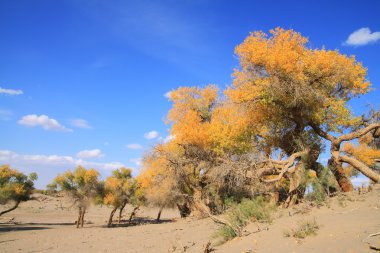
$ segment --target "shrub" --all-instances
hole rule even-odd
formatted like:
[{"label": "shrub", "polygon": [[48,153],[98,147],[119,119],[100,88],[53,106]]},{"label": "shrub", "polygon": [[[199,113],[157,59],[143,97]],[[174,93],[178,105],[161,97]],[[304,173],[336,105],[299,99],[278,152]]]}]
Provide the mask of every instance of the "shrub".
[{"label": "shrub", "polygon": [[311,235],[316,235],[318,230],[319,230],[319,226],[316,221],[315,219],[311,221],[304,221],[299,224],[297,228],[290,230],[285,231],[284,234],[285,237],[294,237],[299,239],[303,239]]},{"label": "shrub", "polygon": [[239,235],[234,231],[240,230],[246,226],[250,221],[268,222],[272,222],[271,215],[274,210],[275,210],[275,206],[265,201],[263,197],[259,196],[251,200],[247,199],[243,199],[241,203],[232,206],[228,212],[227,210],[227,219],[233,228],[225,225],[220,227],[215,235],[222,238],[220,243],[230,240],[235,237]]}]

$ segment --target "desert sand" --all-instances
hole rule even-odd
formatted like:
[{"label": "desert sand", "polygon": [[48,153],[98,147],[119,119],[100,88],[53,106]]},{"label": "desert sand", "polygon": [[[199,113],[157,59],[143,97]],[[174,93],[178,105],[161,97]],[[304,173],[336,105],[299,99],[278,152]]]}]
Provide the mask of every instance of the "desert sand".
[{"label": "desert sand", "polygon": [[[77,217],[77,211],[70,204],[66,198],[46,196],[41,194],[34,194],[35,200],[22,203],[18,209],[0,217],[0,252],[107,252],[204,252],[205,246],[210,240],[214,252],[277,252],[299,253],[306,252],[334,252],[345,253],[376,252],[369,248],[369,244],[380,247],[380,236],[375,236],[365,239],[369,235],[380,231],[380,187],[375,187],[373,191],[364,194],[352,193],[331,198],[321,207],[310,207],[302,204],[291,209],[279,209],[274,215],[274,221],[270,224],[258,223],[254,222],[247,226],[243,237],[237,238],[218,246],[214,246],[218,240],[214,235],[218,225],[208,218],[201,219],[189,218],[181,219],[177,210],[173,209],[164,209],[161,223],[154,222],[159,208],[141,208],[132,224],[128,224],[127,220],[132,209],[131,205],[126,209],[123,216],[123,221],[120,225],[115,221],[115,226],[111,228],[105,227],[111,209],[107,207],[91,206],[85,216],[86,223],[84,228],[77,229],[73,222]],[[320,227],[316,235],[301,239],[284,236],[284,231],[297,227],[298,222],[315,220]]]}]

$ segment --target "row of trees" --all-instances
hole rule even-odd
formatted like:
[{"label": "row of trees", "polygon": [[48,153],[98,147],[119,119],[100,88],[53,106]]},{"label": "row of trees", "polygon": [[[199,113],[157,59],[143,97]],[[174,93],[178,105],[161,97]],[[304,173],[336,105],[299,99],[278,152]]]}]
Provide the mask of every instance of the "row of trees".
[{"label": "row of trees", "polygon": [[[142,188],[140,186],[137,179],[132,177],[131,170],[123,167],[113,171],[111,175],[104,181],[99,179],[100,173],[94,169],[86,169],[80,165],[73,171],[69,170],[62,174],[58,175],[48,187],[48,192],[52,193],[57,191],[61,191],[70,197],[73,202],[73,206],[78,207],[78,218],[76,222],[77,228],[84,226],[84,216],[88,207],[92,204],[105,205],[112,207],[107,226],[111,226],[115,212],[119,209],[119,214],[118,221],[121,222],[122,213],[127,203],[135,207],[128,221],[130,222],[139,206],[148,204]],[[28,176],[14,169],[11,169],[9,165],[2,165],[0,168],[0,204],[14,203],[11,207],[5,210],[0,212],[0,216],[16,209],[22,201],[27,201],[33,199],[32,194],[34,190],[34,182],[37,178],[37,174],[33,173]],[[160,210],[157,219],[159,221],[162,208]]]}]

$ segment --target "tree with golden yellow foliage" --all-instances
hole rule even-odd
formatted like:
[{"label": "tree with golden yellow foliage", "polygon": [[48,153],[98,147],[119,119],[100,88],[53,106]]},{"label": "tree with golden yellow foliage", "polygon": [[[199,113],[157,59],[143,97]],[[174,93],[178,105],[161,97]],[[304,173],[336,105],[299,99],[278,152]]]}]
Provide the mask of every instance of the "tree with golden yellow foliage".
[{"label": "tree with golden yellow foliage", "polygon": [[[352,190],[352,185],[343,170],[342,161],[339,156],[341,142],[361,137],[364,132],[376,130],[380,125],[375,124],[354,134],[337,139],[333,139],[331,133],[343,133],[351,127],[361,125],[361,117],[355,117],[346,103],[352,99],[366,93],[370,90],[370,83],[366,78],[366,69],[353,56],[349,57],[341,54],[336,50],[316,49],[309,47],[307,38],[292,30],[285,30],[280,27],[270,31],[270,36],[262,32],[253,32],[235,50],[239,58],[241,67],[235,70],[233,85],[225,92],[228,98],[237,103],[248,107],[256,116],[252,118],[261,128],[260,135],[269,149],[282,149],[288,156],[310,144],[303,137],[312,128],[314,133],[320,137],[331,142],[331,158],[329,162],[330,167],[343,191]],[[313,151],[313,146],[308,148]],[[359,171],[360,167],[354,166]]]},{"label": "tree with golden yellow foliage", "polygon": [[111,226],[113,217],[117,209],[119,209],[119,223],[120,223],[123,210],[130,199],[133,193],[132,189],[134,184],[132,176],[132,170],[123,167],[113,171],[111,176],[107,178],[104,184],[104,194],[103,203],[107,205],[111,205],[113,208],[109,217],[108,226]]},{"label": "tree with golden yellow foliage", "polygon": [[75,205],[77,205],[79,213],[78,218],[76,223],[77,229],[79,226],[83,227],[84,221],[84,217],[86,210],[92,201],[98,196],[100,186],[99,177],[99,172],[94,169],[90,169],[86,170],[83,166],[79,166],[72,172],[68,170],[64,173],[57,176],[54,180],[54,182],[47,186],[51,189],[56,189],[61,190],[67,194],[71,197]]},{"label": "tree with golden yellow foliage", "polygon": [[14,206],[6,210],[0,212],[0,216],[14,210],[19,206],[20,202],[29,200],[31,196],[32,192],[34,188],[34,182],[37,178],[37,173],[32,173],[28,176],[20,172],[15,169],[11,169],[9,165],[0,165],[0,204],[5,204],[11,202],[15,202]]}]

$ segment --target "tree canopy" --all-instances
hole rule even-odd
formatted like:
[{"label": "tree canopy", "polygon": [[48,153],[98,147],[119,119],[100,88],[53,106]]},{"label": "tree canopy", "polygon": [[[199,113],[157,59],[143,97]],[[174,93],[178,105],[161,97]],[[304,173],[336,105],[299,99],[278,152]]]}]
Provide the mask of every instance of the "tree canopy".
[{"label": "tree canopy", "polygon": [[26,201],[30,199],[32,192],[34,188],[34,182],[37,178],[37,173],[32,173],[28,176],[20,172],[15,169],[11,169],[9,165],[0,165],[0,204],[5,204],[9,202],[15,202],[15,205],[9,209],[0,212],[0,215],[2,215],[16,209],[21,201]]}]

